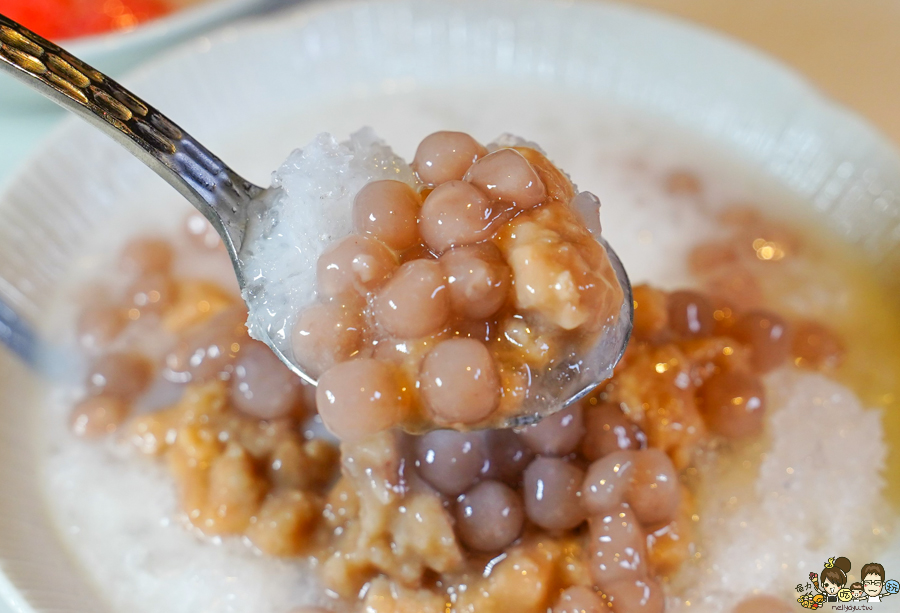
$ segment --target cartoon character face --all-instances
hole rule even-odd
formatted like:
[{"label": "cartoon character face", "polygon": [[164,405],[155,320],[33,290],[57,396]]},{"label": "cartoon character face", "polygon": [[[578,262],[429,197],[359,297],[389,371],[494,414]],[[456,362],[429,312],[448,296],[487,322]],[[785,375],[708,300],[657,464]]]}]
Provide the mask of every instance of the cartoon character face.
[{"label": "cartoon character face", "polygon": [[[840,588],[839,584],[833,583],[829,579],[825,579],[822,584],[823,589],[830,595],[836,595]],[[879,589],[880,591],[880,584]]]},{"label": "cartoon character face", "polygon": [[881,592],[883,583],[879,575],[872,573],[865,576],[864,581],[863,581],[865,593],[870,596],[876,596]]},{"label": "cartoon character face", "polygon": [[858,600],[862,598],[863,596],[863,590],[859,589],[857,589],[852,591],[852,594],[853,598]]}]

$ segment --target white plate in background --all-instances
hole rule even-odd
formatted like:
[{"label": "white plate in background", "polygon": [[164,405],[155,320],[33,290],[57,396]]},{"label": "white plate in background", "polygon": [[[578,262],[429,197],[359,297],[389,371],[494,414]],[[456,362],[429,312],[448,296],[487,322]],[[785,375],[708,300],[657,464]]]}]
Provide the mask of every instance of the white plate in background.
[{"label": "white plate in background", "polygon": [[[162,49],[232,19],[284,4],[286,0],[206,0],[142,23],[130,30],[114,31],[55,42],[89,64],[114,77],[146,60]],[[0,80],[0,109],[33,112],[40,101],[24,86],[12,79],[6,78]],[[40,105],[41,110],[55,108],[52,104]]]},{"label": "white plate in background", "polygon": [[[900,159],[890,144],[860,119],[828,101],[791,72],[759,54],[712,33],[641,10],[598,2],[550,3],[521,0],[463,1],[440,3],[400,0],[393,2],[315,4],[261,23],[235,27],[182,47],[123,81],[251,179],[262,184],[292,146],[301,145],[316,121],[313,113],[333,102],[357,101],[351,122],[365,115],[366,101],[388,105],[393,98],[421,96],[421,113],[411,119],[415,134],[384,134],[405,155],[435,118],[452,123],[452,112],[434,112],[434,92],[453,89],[470,105],[484,105],[485,115],[502,121],[504,104],[527,105],[527,100],[488,99],[478,94],[501,86],[548,96],[568,94],[650,115],[723,148],[789,189],[890,271],[897,271],[900,209]],[[56,284],[70,274],[73,260],[94,228],[122,208],[139,208],[151,216],[155,202],[177,199],[171,189],[105,137],[74,120],[52,135],[0,196],[0,292],[37,322],[50,309]],[[80,611],[95,613],[105,609],[48,518],[40,477],[39,419],[42,385],[4,352],[0,354],[0,596],[21,612]],[[391,110],[379,107],[372,116],[385,117]]]}]

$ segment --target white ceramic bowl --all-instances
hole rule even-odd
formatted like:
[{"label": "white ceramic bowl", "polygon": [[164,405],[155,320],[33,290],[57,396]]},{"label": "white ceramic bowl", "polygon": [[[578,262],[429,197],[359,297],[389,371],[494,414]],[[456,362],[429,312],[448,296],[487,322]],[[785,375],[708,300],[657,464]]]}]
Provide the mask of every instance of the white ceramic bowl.
[{"label": "white ceramic bowl", "polygon": [[[654,116],[721,146],[793,191],[873,259],[886,275],[896,277],[900,239],[900,158],[890,144],[862,120],[825,99],[792,72],[753,51],[704,30],[642,11],[601,2],[556,4],[526,0],[463,0],[451,3],[396,2],[316,4],[267,22],[234,28],[182,47],[124,80],[252,180],[265,183],[267,175],[306,134],[313,111],[330,101],[379,95],[381,100],[449,87],[476,89],[485,84],[507,83],[536,91],[567,92],[592,100],[618,104]],[[51,305],[56,284],[70,273],[73,260],[94,228],[121,207],[150,210],[159,199],[177,198],[168,186],[100,134],[73,120],[56,132],[15,177],[0,202],[0,293],[38,323]],[[18,612],[97,612],[108,610],[78,568],[48,518],[39,445],[40,405],[46,386],[10,355],[0,351],[0,594]],[[385,134],[408,154],[415,135]],[[497,100],[479,101],[496,111]]]}]

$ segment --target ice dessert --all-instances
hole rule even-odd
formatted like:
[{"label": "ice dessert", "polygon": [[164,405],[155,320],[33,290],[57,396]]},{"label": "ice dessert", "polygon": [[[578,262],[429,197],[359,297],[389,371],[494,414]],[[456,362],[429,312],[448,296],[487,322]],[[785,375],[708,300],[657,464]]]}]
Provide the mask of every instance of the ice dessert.
[{"label": "ice dessert", "polygon": [[410,167],[369,131],[361,131],[344,144],[324,135],[292,156],[275,174],[276,195],[259,202],[240,253],[249,279],[244,295],[251,309],[249,328],[255,338],[271,337],[280,350],[318,380],[317,407],[327,427],[342,440],[360,440],[373,433],[395,426],[414,432],[438,428],[472,429],[523,423],[554,410],[569,397],[608,377],[608,362],[617,360],[628,331],[631,307],[607,251],[587,226],[599,231],[599,202],[591,193],[578,193],[569,179],[533,144],[507,136],[487,148],[461,132],[439,132],[424,138]]}]

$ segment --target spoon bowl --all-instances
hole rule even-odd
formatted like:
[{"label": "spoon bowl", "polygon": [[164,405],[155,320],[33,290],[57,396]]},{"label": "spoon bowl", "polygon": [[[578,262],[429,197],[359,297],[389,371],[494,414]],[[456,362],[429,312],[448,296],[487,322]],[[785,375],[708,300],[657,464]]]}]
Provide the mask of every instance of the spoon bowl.
[{"label": "spoon bowl", "polygon": [[[245,180],[211,152],[159,111],[105,75],[53,43],[0,14],[0,69],[104,132],[170,184],[207,218],[223,240],[241,289],[247,286],[241,254],[252,203],[264,202],[276,193]],[[605,247],[625,296],[619,317],[586,355],[571,355],[542,376],[543,385],[532,393],[519,414],[510,418],[505,425],[512,427],[534,423],[582,398],[611,376],[627,345],[633,322],[633,304],[628,276],[616,254],[601,236],[596,200],[585,198],[575,204],[595,238]],[[316,379],[290,359],[266,333],[261,339],[291,371],[308,383],[316,385]]]}]

